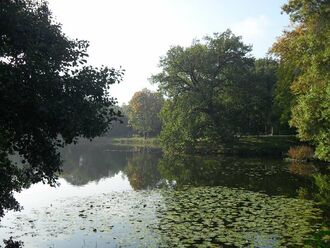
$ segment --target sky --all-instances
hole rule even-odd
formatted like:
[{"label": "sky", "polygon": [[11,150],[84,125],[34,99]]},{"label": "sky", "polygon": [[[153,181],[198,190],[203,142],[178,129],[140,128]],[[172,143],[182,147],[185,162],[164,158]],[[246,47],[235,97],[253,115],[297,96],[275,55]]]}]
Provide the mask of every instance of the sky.
[{"label": "sky", "polygon": [[289,19],[287,15],[281,13],[281,6],[287,1],[283,0],[48,0],[50,8],[57,22],[61,23],[63,32],[69,37],[87,40],[90,42],[88,63],[94,66],[105,65],[111,67],[125,69],[125,75],[123,80],[120,84],[112,86],[111,91],[112,96],[116,97],[119,104],[128,103],[135,92],[145,88],[156,90],[158,86],[150,84],[148,78],[160,71],[158,66],[160,57],[165,55],[168,49],[173,45],[190,46],[193,39],[200,39],[207,35],[224,32],[228,28],[232,30],[235,35],[241,35],[244,43],[253,46],[252,54],[257,58],[264,57],[273,43],[289,25]]}]

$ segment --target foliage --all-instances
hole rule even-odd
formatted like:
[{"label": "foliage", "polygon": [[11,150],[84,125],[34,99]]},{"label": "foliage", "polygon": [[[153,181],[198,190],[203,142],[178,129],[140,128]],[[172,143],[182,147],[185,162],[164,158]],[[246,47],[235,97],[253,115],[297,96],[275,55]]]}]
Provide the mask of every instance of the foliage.
[{"label": "foliage", "polygon": [[317,173],[312,176],[315,186],[312,192],[310,192],[312,197],[320,206],[323,211],[323,219],[322,228],[318,229],[311,238],[306,241],[306,244],[310,246],[307,247],[329,247],[330,241],[329,219],[330,209],[330,174],[325,174]]},{"label": "foliage", "polygon": [[276,78],[277,62],[271,59],[254,60],[249,54],[251,47],[244,45],[240,37],[236,36],[228,29],[225,33],[205,37],[202,41],[197,40],[189,47],[176,46],[169,49],[166,55],[160,59],[160,65],[162,72],[152,77],[152,81],[158,84],[161,92],[168,98],[161,112],[163,123],[161,135],[162,144],[167,149],[174,149],[188,152],[193,150],[201,143],[208,143],[210,147],[215,144],[232,141],[239,134],[249,134],[269,133],[274,125],[273,109],[273,94]]},{"label": "foliage", "polygon": [[[311,163],[306,163],[299,161],[292,161],[288,167],[288,168],[291,174],[292,173],[303,176],[310,176],[318,172],[318,170],[316,166]],[[299,195],[303,196],[304,194],[305,189],[301,188],[301,190],[299,190]],[[306,195],[308,195],[307,193]]]},{"label": "foliage", "polygon": [[252,104],[249,111],[254,114],[250,119],[254,120],[251,124],[248,131],[255,134],[260,133],[271,134],[274,132],[274,128],[279,129],[278,118],[277,114],[274,110],[274,95],[275,85],[277,81],[277,77],[278,63],[274,60],[270,58],[265,58],[263,59],[257,59],[255,62],[254,69],[255,79],[254,94],[251,94],[250,101]]},{"label": "foliage", "polygon": [[330,230],[321,230],[315,234],[309,239],[304,243],[309,246],[306,247],[312,247],[325,248],[329,247],[330,243]]},{"label": "foliage", "polygon": [[4,240],[5,247],[3,248],[22,248],[24,243],[20,241],[14,241],[12,237],[11,236],[9,240]]},{"label": "foliage", "polygon": [[200,127],[202,123],[200,123],[202,118],[192,118],[198,113],[194,113],[194,116],[189,115],[189,111],[187,102],[183,99],[178,99],[175,101],[167,100],[164,105],[160,113],[163,124],[160,137],[160,142],[162,147],[165,151],[172,150],[183,150],[187,152],[191,151],[196,146],[197,140],[196,136],[198,137]]},{"label": "foliage", "polygon": [[133,128],[137,132],[145,136],[145,138],[149,134],[157,135],[160,131],[161,127],[161,121],[160,123],[159,113],[162,107],[164,101],[162,97],[159,93],[154,93],[147,89],[143,89],[143,90],[135,93],[129,103],[127,110],[128,119],[129,123]]},{"label": "foliage", "polygon": [[330,175],[315,174],[317,175],[313,175],[314,181],[317,188],[317,193],[315,193],[315,199],[321,203],[325,205],[329,208],[330,208]]},{"label": "foliage", "polygon": [[292,93],[295,97],[293,104],[290,125],[296,128],[300,139],[305,141],[309,141],[316,146],[315,152],[317,157],[323,160],[330,161],[330,74],[330,20],[330,1],[316,0],[311,1],[303,0],[291,0],[282,8],[289,15],[294,25],[294,30],[285,32],[281,38],[273,45],[273,52],[280,57],[282,66],[289,72],[287,75],[283,74],[280,79],[288,85]]},{"label": "foliage", "polygon": [[[18,209],[17,203],[13,197],[13,190],[17,191],[34,183],[42,181],[51,185],[56,185],[57,173],[61,171],[61,162],[59,154],[56,148],[75,141],[78,136],[92,138],[105,132],[111,123],[120,116],[120,112],[111,108],[117,101],[109,95],[110,85],[120,81],[123,72],[108,67],[94,68],[86,64],[88,41],[70,39],[62,33],[60,24],[55,23],[46,2],[42,1],[20,0],[1,1],[0,16],[0,110],[0,178],[0,194],[1,198],[0,209],[0,217],[4,214],[4,209]],[[8,158],[8,154],[18,153],[22,157],[21,166],[13,164]]]},{"label": "foliage", "polygon": [[308,160],[312,159],[314,155],[314,151],[313,150],[310,146],[302,145],[301,146],[291,147],[290,148],[288,152],[289,159],[290,158],[296,160]]},{"label": "foliage", "polygon": [[128,106],[124,104],[121,107],[117,106],[116,109],[122,113],[122,116],[120,122],[115,122],[111,125],[111,129],[104,135],[107,137],[112,137],[110,138],[119,137],[131,137],[133,134],[133,130],[131,126],[129,125],[128,114],[127,115],[128,110]]},{"label": "foliage", "polygon": [[279,64],[277,73],[278,77],[278,80],[275,87],[274,98],[275,103],[274,107],[277,114],[278,112],[280,124],[288,129],[289,129],[289,122],[291,118],[291,110],[295,102],[295,98],[293,94],[290,89],[291,82],[293,81],[294,75],[294,68],[286,63],[282,60]]}]

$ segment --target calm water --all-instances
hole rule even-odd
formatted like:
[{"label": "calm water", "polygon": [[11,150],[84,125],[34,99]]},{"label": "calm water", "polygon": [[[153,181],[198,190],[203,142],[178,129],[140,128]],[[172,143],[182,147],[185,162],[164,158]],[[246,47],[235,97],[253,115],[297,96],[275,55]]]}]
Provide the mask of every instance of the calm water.
[{"label": "calm water", "polygon": [[298,165],[274,159],[254,158],[180,156],[164,157],[159,149],[90,144],[68,147],[63,151],[64,171],[59,181],[61,185],[55,189],[43,184],[37,184],[15,196],[24,208],[22,212],[8,212],[0,223],[0,240],[11,236],[15,239],[24,241],[25,247],[173,247],[181,246],[192,247],[241,247],[245,246],[266,247],[300,246],[308,235],[319,228],[322,219],[320,210],[312,200],[302,200],[302,193],[312,188],[311,174],[320,172],[320,168],[312,164]]}]

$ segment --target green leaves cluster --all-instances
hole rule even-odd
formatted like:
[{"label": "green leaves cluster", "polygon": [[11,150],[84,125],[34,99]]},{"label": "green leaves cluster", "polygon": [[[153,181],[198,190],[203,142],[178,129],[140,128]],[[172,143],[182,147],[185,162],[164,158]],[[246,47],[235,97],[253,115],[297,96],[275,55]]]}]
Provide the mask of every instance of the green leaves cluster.
[{"label": "green leaves cluster", "polygon": [[152,77],[152,81],[158,84],[161,92],[166,96],[167,100],[161,113],[163,124],[161,136],[162,142],[165,148],[171,148],[188,151],[194,148],[203,141],[209,144],[217,144],[234,140],[235,135],[251,133],[261,133],[270,132],[272,124],[273,91],[276,80],[276,73],[277,63],[269,59],[255,61],[249,54],[251,47],[243,44],[240,37],[236,36],[228,29],[225,33],[205,37],[202,41],[196,41],[189,47],[173,46],[160,61],[162,72]]},{"label": "green leaves cluster", "polygon": [[[110,85],[120,81],[124,72],[106,67],[96,68],[87,65],[87,54],[88,42],[83,40],[74,40],[69,38],[62,33],[60,24],[55,23],[46,2],[42,1],[18,0],[1,1],[0,14],[0,146],[1,159],[0,178],[9,178],[0,182],[0,217],[4,208],[17,208],[17,203],[12,196],[12,190],[18,191],[23,187],[27,187],[31,183],[42,181],[52,184],[56,183],[56,173],[60,171],[61,160],[56,148],[75,141],[78,136],[92,138],[105,132],[111,123],[122,114],[111,107],[117,102],[109,93]],[[14,153],[21,155],[23,166],[19,167],[8,160],[8,155]]]},{"label": "green leaves cluster", "polygon": [[128,123],[132,126],[133,130],[145,136],[145,137],[151,134],[156,135],[160,132],[161,126],[161,122],[159,117],[159,113],[162,107],[164,102],[163,98],[159,93],[153,92],[145,88],[141,91],[139,91],[134,94],[127,107]]},{"label": "green leaves cluster", "polygon": [[316,0],[311,1],[303,0],[290,0],[282,9],[289,15],[294,25],[294,30],[285,32],[281,38],[274,45],[273,52],[279,56],[281,60],[281,65],[287,72],[280,76],[282,81],[286,82],[286,90],[291,90],[291,94],[295,95],[295,100],[292,104],[292,113],[290,125],[297,128],[299,139],[313,143],[316,147],[316,156],[320,159],[330,161],[330,20],[330,1]]}]

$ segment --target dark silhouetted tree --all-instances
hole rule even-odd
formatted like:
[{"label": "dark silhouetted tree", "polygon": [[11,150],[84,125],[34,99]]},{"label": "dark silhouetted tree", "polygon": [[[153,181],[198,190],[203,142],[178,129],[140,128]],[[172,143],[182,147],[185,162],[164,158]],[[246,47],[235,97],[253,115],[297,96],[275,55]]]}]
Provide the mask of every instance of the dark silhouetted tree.
[{"label": "dark silhouetted tree", "polygon": [[[0,2],[0,150],[0,216],[4,215],[4,209],[20,209],[13,196],[13,191],[19,191],[29,185],[42,181],[55,186],[58,173],[61,169],[61,160],[57,148],[73,142],[80,136],[90,138],[103,134],[108,129],[109,125],[119,117],[121,113],[111,108],[117,101],[108,94],[110,85],[120,81],[122,76],[123,72],[108,67],[94,68],[86,64],[88,42],[81,40],[72,40],[62,33],[60,24],[54,22],[52,15],[46,2],[42,1],[18,0],[9,0]],[[22,164],[16,164],[9,160],[9,154],[18,153],[22,159]]]}]

